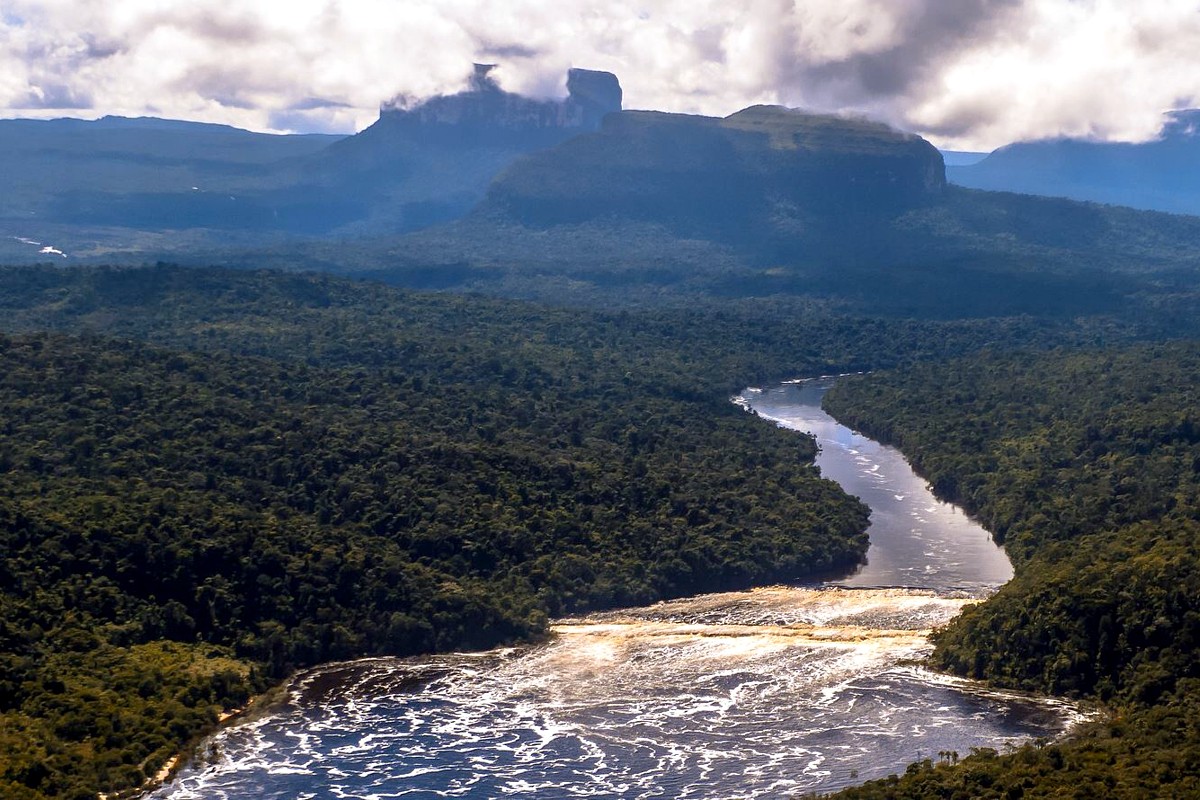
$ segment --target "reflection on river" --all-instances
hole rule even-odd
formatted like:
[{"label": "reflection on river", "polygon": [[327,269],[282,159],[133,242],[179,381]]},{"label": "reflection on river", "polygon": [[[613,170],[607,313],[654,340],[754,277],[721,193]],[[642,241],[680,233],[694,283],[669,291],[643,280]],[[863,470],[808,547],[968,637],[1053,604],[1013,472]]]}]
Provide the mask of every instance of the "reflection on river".
[{"label": "reflection on river", "polygon": [[816,462],[824,476],[837,481],[848,493],[860,497],[871,509],[870,546],[865,567],[839,584],[852,587],[893,586],[919,587],[945,591],[962,590],[987,593],[1012,578],[1012,566],[1002,549],[995,545],[987,532],[957,507],[934,499],[925,481],[914,473],[899,450],[883,445],[843,426],[821,409],[819,402],[831,383],[830,379],[795,382],[764,390],[748,390],[738,399],[761,417],[815,436],[820,449]]},{"label": "reflection on river", "polygon": [[216,757],[188,768],[153,798],[191,799],[500,797],[709,798],[776,797],[835,788],[900,770],[911,760],[1060,733],[1076,719],[1074,709],[1056,701],[1001,694],[926,671],[912,662],[929,652],[927,633],[1012,574],[1006,559],[962,513],[936,503],[895,452],[852,434],[819,411],[820,387],[802,384],[743,395],[758,413],[816,433],[822,444],[821,468],[874,508],[870,562],[861,572],[836,586],[782,587],[706,596],[556,622],[553,640],[533,647],[415,659],[374,659],[317,668],[297,679],[287,703],[264,718],[221,731],[209,745]]}]

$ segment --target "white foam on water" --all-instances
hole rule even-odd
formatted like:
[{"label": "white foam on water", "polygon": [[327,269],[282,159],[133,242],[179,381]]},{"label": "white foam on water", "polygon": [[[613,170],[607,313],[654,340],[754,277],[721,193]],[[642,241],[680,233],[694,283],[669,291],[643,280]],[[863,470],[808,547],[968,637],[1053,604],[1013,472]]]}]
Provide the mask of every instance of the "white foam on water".
[{"label": "white foam on water", "polygon": [[[873,519],[891,526],[879,534],[873,523],[869,566],[837,587],[778,587],[699,597],[557,621],[552,639],[540,646],[412,659],[370,659],[318,668],[296,678],[288,702],[258,721],[227,728],[210,740],[219,757],[191,765],[152,797],[164,800],[288,800],[308,794],[352,798],[526,797],[531,798],[759,798],[828,791],[900,770],[920,755],[1053,736],[1081,719],[1079,711],[1059,701],[993,692],[913,666],[931,651],[928,634],[1007,579],[1006,560],[968,518],[935,501],[898,455],[843,427],[813,407],[782,406],[796,389],[747,390],[732,401],[779,425],[801,429],[813,419],[824,465],[836,457],[873,506]],[[933,585],[939,590],[864,587]]]},{"label": "white foam on water", "polygon": [[[289,703],[263,720],[225,730],[213,739],[222,756],[214,763],[193,765],[154,797],[265,800],[328,792],[340,797],[450,797],[454,796],[762,798],[832,788],[894,771],[911,753],[897,753],[916,740],[933,752],[1056,733],[1069,723],[1068,713],[1050,713],[1034,699],[976,694],[971,683],[941,683],[908,663],[929,653],[928,633],[974,600],[911,590],[773,588],[713,595],[558,622],[551,642],[522,650],[404,660],[377,659],[319,668],[297,678]],[[978,702],[1006,704],[1007,714],[978,714]],[[1036,711],[1037,726],[1020,722],[1026,706]]]}]

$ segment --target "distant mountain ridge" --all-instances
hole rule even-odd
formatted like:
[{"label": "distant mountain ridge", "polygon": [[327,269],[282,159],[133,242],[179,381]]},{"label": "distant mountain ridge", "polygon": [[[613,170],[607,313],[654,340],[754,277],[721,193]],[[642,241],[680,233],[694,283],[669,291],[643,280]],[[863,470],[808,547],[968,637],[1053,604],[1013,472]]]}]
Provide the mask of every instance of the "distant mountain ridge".
[{"label": "distant mountain ridge", "polygon": [[[163,127],[152,121],[74,122],[76,150],[47,162],[36,138],[0,122],[0,137],[11,134],[20,147],[0,152],[0,170],[25,153],[13,169],[42,195],[11,191],[0,200],[0,261],[155,262],[319,270],[374,278],[414,288],[487,293],[561,303],[626,307],[755,298],[796,298],[847,312],[940,318],[1010,315],[1151,314],[1169,327],[1192,314],[1200,219],[947,185],[943,156],[924,139],[863,119],[758,105],[724,118],[614,110],[620,83],[607,73],[572,71],[565,100],[532,100],[500,91],[483,68],[469,91],[383,112],[379,121],[358,135],[341,139],[267,136],[213,126]],[[1184,115],[1171,134],[1186,145],[1195,140],[1193,119]],[[148,143],[119,153],[103,142],[130,136]]]},{"label": "distant mountain ridge", "polygon": [[429,99],[408,109],[386,105],[376,123],[355,136],[257,134],[226,126],[161,119],[105,117],[99,120],[0,120],[0,172],[7,189],[0,201],[0,260],[26,260],[36,252],[12,244],[18,237],[53,240],[69,253],[153,250],[156,242],[192,244],[280,236],[349,236],[403,232],[462,216],[482,198],[491,179],[520,156],[597,128],[604,115],[621,107],[622,92],[617,78],[609,73],[572,68],[567,77],[568,96],[562,100],[536,100],[503,91],[489,75],[490,65],[478,65],[467,91]]},{"label": "distant mountain ridge", "polygon": [[1100,142],[1066,138],[1016,143],[1001,148],[976,164],[948,167],[947,176],[951,182],[972,188],[1054,196],[1182,214],[1200,215],[1200,108],[1168,112],[1160,138],[1141,144]]},{"label": "distant mountain ridge", "polygon": [[[612,305],[685,303],[716,299],[803,297],[856,313],[945,318],[1022,315],[1055,316],[1150,313],[1130,297],[1156,297],[1154,314],[1166,321],[1189,312],[1200,220],[1052,198],[970,190],[945,184],[942,155],[925,140],[871,121],[764,106],[744,110],[724,119],[653,112],[609,114],[601,129],[517,160],[492,183],[486,199],[461,220],[397,237],[362,241],[357,249],[314,246],[274,253],[273,265],[337,270],[417,288],[491,293],[561,303]],[[220,263],[262,266],[262,259],[234,258]]]},{"label": "distant mountain ridge", "polygon": [[116,226],[135,229],[202,227],[244,229],[268,214],[261,204],[251,201],[247,194],[266,195],[278,189],[281,168],[322,150],[342,137],[318,134],[281,136],[256,133],[221,125],[149,118],[104,117],[98,120],[0,120],[0,174],[4,175],[5,190],[0,197],[0,228],[9,235],[45,238],[47,226]]}]

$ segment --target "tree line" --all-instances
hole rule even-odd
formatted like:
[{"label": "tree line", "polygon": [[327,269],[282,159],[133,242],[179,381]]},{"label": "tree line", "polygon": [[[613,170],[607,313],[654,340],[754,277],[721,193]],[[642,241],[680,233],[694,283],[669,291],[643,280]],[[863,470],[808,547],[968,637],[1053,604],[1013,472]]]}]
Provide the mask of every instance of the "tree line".
[{"label": "tree line", "polygon": [[968,358],[841,382],[827,396],[827,407],[842,420],[901,448],[941,497],[962,504],[1002,540],[1015,563],[1017,577],[986,602],[970,608],[936,636],[935,665],[1002,686],[1104,701],[1114,717],[1065,744],[1027,747],[1009,755],[982,753],[951,769],[949,764],[916,765],[907,775],[847,792],[845,797],[909,797],[1192,796],[1200,787],[1200,585],[1200,420],[1195,398],[1200,381],[1200,345],[1189,342],[1090,351],[986,352]]},{"label": "tree line", "polygon": [[142,268],[1,268],[0,342],[0,648],[0,791],[15,798],[78,797],[135,785],[214,718],[292,669],[330,659],[475,647],[540,635],[550,615],[793,578],[857,561],[864,551],[865,508],[814,473],[812,441],[755,420],[728,402],[729,394],[757,381],[940,361],[991,346],[1044,348],[1061,341],[1082,347],[1129,341],[1142,333],[1108,319],[887,320],[838,315],[784,298],[670,309],[588,311],[477,297],[421,294],[319,275],[159,267]]}]

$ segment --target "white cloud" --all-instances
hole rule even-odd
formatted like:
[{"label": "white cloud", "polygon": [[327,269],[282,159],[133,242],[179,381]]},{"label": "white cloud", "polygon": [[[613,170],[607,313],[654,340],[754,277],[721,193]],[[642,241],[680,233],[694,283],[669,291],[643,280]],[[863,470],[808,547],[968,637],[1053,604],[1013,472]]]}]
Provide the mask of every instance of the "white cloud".
[{"label": "white cloud", "polygon": [[0,8],[0,116],[154,115],[221,122],[257,129],[358,129],[374,121],[379,103],[397,95],[420,97],[461,87],[473,60],[500,61],[497,77],[509,89],[540,95],[561,94],[566,70],[571,65],[614,71],[623,82],[627,106],[724,115],[755,102],[776,102],[822,110],[859,110],[959,147],[990,147],[1016,139],[1065,134],[1127,139],[1152,137],[1166,108],[1200,104],[1200,0],[750,0],[736,5],[725,0],[507,0],[266,0],[4,0]]},{"label": "white cloud", "polygon": [[1160,131],[1163,110],[1200,105],[1200,3],[1165,0],[1141,0],[1137,4],[1118,0],[1039,3],[1025,7],[1017,25],[943,65],[935,86],[923,87],[923,96],[910,106],[906,119],[914,127],[996,143],[1013,140],[1061,135],[1131,141],[1150,139]]}]

